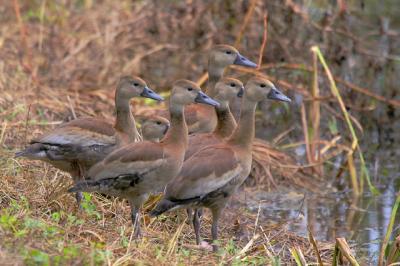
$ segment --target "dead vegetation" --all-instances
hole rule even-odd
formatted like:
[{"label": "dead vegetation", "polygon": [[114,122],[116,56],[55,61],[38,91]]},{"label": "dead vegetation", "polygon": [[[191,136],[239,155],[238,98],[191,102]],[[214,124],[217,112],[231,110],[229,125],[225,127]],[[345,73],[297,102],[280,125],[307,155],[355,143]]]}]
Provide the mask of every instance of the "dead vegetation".
[{"label": "dead vegetation", "polygon": [[[132,239],[132,229],[129,218],[129,208],[127,204],[117,199],[108,199],[96,194],[92,196],[86,195],[83,204],[83,210],[78,211],[73,197],[65,192],[71,182],[68,176],[41,163],[8,159],[10,154],[2,153],[1,170],[5,172],[1,180],[1,230],[3,254],[1,264],[4,265],[11,257],[15,257],[15,264],[33,263],[42,261],[79,264],[91,263],[98,264],[110,263],[114,265],[129,263],[137,263],[169,265],[178,263],[198,265],[213,263],[249,263],[260,264],[271,263],[275,260],[284,263],[293,260],[289,249],[296,247],[302,251],[308,262],[315,261],[315,252],[307,238],[300,237],[288,231],[284,224],[267,224],[258,222],[257,213],[250,213],[244,209],[228,211],[222,224],[222,251],[217,254],[196,247],[191,225],[186,223],[186,215],[182,212],[169,214],[157,219],[144,218],[145,226],[143,239],[136,241]],[[330,261],[333,250],[333,244],[318,242],[319,251],[325,262]],[[202,235],[207,236],[210,229],[210,216],[206,215]],[[152,208],[154,198],[146,204],[145,213]],[[237,215],[239,210],[241,215]]]},{"label": "dead vegetation", "polygon": [[[266,115],[259,116],[260,136],[274,140],[269,142],[258,139],[254,147],[254,167],[248,185],[260,184],[268,190],[281,185],[298,186],[316,193],[327,182],[324,165],[337,156],[345,157],[335,177],[350,177],[349,187],[359,194],[368,175],[359,143],[364,130],[360,118],[371,113],[372,119],[383,119],[383,125],[391,122],[381,113],[395,114],[399,105],[395,80],[389,77],[384,84],[387,90],[379,91],[373,78],[397,71],[399,58],[395,56],[399,33],[392,30],[383,18],[377,26],[368,21],[351,21],[350,10],[342,0],[334,11],[311,16],[309,10],[294,1],[209,1],[178,1],[171,3],[159,1],[121,1],[118,5],[113,1],[23,1],[13,0],[0,6],[0,122],[0,171],[0,264],[50,263],[71,264],[204,264],[271,264],[318,263],[331,263],[333,254],[349,254],[344,240],[338,240],[337,250],[334,243],[322,243],[290,233],[284,224],[261,224],[256,214],[234,208],[226,214],[221,231],[221,254],[213,254],[195,247],[191,228],[181,213],[154,220],[145,217],[146,235],[141,241],[132,241],[127,204],[116,199],[108,199],[98,195],[86,195],[84,211],[79,212],[71,195],[66,193],[70,181],[66,175],[42,163],[13,159],[13,152],[38,135],[75,116],[98,116],[113,120],[113,90],[117,79],[124,73],[142,75],[157,91],[165,91],[174,80],[184,77],[205,83],[206,52],[215,43],[232,43],[249,58],[257,59],[261,66],[256,71],[266,76],[292,95],[301,96],[295,106],[277,110],[276,106],[261,108]],[[306,154],[302,165],[287,151],[305,144]],[[234,66],[227,74],[246,80],[254,72]],[[136,113],[148,113],[153,109],[165,106],[146,106],[139,100],[133,105]],[[308,49],[317,43],[332,66],[323,66],[323,55]],[[209,218],[206,214],[202,235],[209,231]],[[282,118],[291,119],[291,128]],[[272,128],[266,137],[262,131]],[[383,105],[382,112],[372,112]],[[373,75],[367,73],[372,68]]]}]

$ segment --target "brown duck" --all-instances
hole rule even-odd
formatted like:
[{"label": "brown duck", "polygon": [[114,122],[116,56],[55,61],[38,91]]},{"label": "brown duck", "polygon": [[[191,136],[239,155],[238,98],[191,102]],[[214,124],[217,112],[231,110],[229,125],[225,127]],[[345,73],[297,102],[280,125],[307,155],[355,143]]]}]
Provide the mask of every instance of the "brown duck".
[{"label": "brown duck", "polygon": [[119,149],[111,153],[103,160],[90,169],[88,176],[90,180],[79,182],[68,191],[73,192],[83,191],[92,192],[96,191],[104,194],[126,198],[130,203],[132,212],[131,216],[135,229],[135,234],[140,235],[139,210],[149,193],[161,190],[173,178],[179,173],[184,159],[184,154],[187,147],[188,137],[188,132],[186,123],[184,117],[184,106],[193,103],[201,103],[216,106],[218,103],[203,93],[195,83],[187,80],[181,80],[174,83],[169,105],[171,126],[166,135],[159,143],[146,141],[130,144]]},{"label": "brown duck", "polygon": [[[222,77],[225,69],[230,65],[238,65],[255,68],[257,65],[245,57],[241,55],[237,49],[229,45],[215,45],[210,52],[208,62],[208,83],[206,92],[210,97],[214,97],[217,93],[215,86],[216,84]],[[188,125],[189,134],[198,133],[208,133],[213,131],[217,124],[217,116],[213,107],[201,105],[191,105],[186,108],[185,113],[185,118]],[[159,114],[167,118],[168,118],[168,113],[162,112]]]},{"label": "brown duck", "polygon": [[[172,209],[193,207],[196,208],[205,207],[211,209],[213,219],[211,232],[213,241],[217,240],[217,235],[218,221],[225,206],[228,200],[247,177],[250,172],[252,157],[252,144],[255,132],[255,112],[257,103],[267,98],[289,102],[291,100],[283,94],[268,80],[260,77],[253,77],[247,82],[242,100],[240,117],[238,125],[231,136],[224,143],[209,146],[202,149],[189,158],[183,165],[180,173],[167,185],[164,196],[151,213],[152,216],[156,216],[167,211]],[[197,245],[200,243],[200,222],[197,215],[194,215],[194,227]],[[217,246],[213,243],[213,249],[216,250]]]},{"label": "brown duck", "polygon": [[[87,170],[96,163],[101,160],[112,151],[119,147],[128,143],[137,141],[139,136],[130,107],[130,99],[134,97],[145,97],[157,100],[163,100],[163,98],[150,89],[147,85],[145,81],[138,77],[125,76],[120,79],[116,89],[115,96],[116,120],[114,126],[110,124],[102,119],[92,118],[87,118],[77,119],[64,124],[36,139],[32,140],[29,146],[23,150],[16,153],[16,157],[23,156],[32,159],[45,161],[62,170],[70,173],[75,182],[83,178]],[[81,198],[81,193],[77,193],[76,197],[79,205]]]},{"label": "brown duck", "polygon": [[170,122],[166,118],[159,116],[155,115],[152,115],[148,116],[142,116],[138,119],[141,120],[141,133],[144,140],[158,142],[164,137],[168,130],[170,126]]},{"label": "brown duck", "polygon": [[[189,135],[189,143],[188,148],[185,154],[185,161],[201,149],[207,146],[222,142],[226,138],[230,136],[236,127],[236,122],[229,108],[229,102],[233,99],[242,97],[244,90],[243,83],[239,80],[232,78],[223,78],[215,85],[216,95],[214,98],[221,104],[216,108],[217,120],[217,125],[214,131],[210,133],[198,133]],[[187,210],[188,217],[188,221],[192,221],[193,210],[189,207]],[[196,210],[194,214],[201,216],[202,210]]]},{"label": "brown duck", "polygon": [[217,125],[213,132],[209,133],[197,133],[189,136],[189,143],[188,148],[185,154],[185,160],[191,157],[194,153],[207,146],[220,142],[224,139],[230,136],[236,127],[236,122],[229,108],[229,101],[235,98],[241,98],[243,94],[244,90],[243,83],[239,80],[232,78],[223,78],[215,85],[216,93],[214,99],[218,101],[221,104],[215,108],[216,112],[217,120]]}]

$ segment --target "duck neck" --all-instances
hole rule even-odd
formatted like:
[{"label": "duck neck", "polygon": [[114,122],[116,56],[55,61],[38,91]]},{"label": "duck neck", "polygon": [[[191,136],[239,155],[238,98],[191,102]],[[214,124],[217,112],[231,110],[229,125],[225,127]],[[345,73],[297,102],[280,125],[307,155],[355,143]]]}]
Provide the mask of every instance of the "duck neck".
[{"label": "duck neck", "polygon": [[217,82],[220,80],[223,75],[225,67],[221,66],[219,66],[214,62],[210,58],[208,65],[208,80],[207,89],[206,93],[211,97],[215,97],[216,93],[215,87]]},{"label": "duck neck", "polygon": [[170,122],[171,126],[166,135],[162,141],[164,143],[167,145],[172,145],[181,149],[186,150],[188,143],[188,130],[187,125],[184,118],[184,106],[176,104],[170,103],[169,112],[170,110]]},{"label": "duck neck", "polygon": [[225,101],[220,101],[220,106],[216,108],[216,112],[218,120],[218,123],[216,128],[214,132],[216,135],[222,138],[226,138],[230,136],[236,127],[236,122],[231,112],[229,107],[229,103]]},{"label": "duck neck", "polygon": [[251,101],[244,97],[242,101],[240,117],[239,120],[238,125],[228,141],[230,144],[242,147],[246,149],[251,149],[255,133],[255,113],[257,102]]},{"label": "duck neck", "polygon": [[138,133],[133,115],[132,114],[130,106],[129,99],[123,97],[119,97],[118,93],[117,91],[115,99],[116,113],[116,119],[115,126],[114,126],[116,130],[126,134],[129,138],[129,141],[135,141],[138,137]]}]

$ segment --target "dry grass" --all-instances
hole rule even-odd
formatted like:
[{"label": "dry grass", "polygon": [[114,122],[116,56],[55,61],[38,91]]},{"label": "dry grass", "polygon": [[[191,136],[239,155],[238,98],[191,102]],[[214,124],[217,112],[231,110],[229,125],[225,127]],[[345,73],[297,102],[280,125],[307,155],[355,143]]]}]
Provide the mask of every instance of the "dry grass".
[{"label": "dry grass", "polygon": [[[186,216],[182,212],[169,214],[156,219],[150,219],[145,215],[143,220],[145,224],[144,237],[136,242],[131,238],[132,228],[129,218],[129,205],[117,199],[108,199],[96,194],[84,200],[83,210],[79,211],[72,195],[65,192],[71,181],[66,175],[42,163],[22,160],[14,161],[11,152],[2,151],[0,164],[2,172],[0,180],[0,236],[2,240],[0,257],[2,265],[14,257],[16,264],[51,261],[66,264],[117,264],[135,263],[173,265],[181,263],[194,265],[245,262],[259,264],[264,264],[278,258],[284,263],[293,262],[290,252],[291,247],[301,248],[308,262],[316,260],[313,249],[308,240],[287,231],[284,225],[259,223],[256,214],[250,213],[244,209],[227,211],[221,225],[221,251],[217,254],[196,247],[191,225],[185,223]],[[318,243],[324,262],[330,260],[333,249],[332,244]],[[210,216],[206,213],[201,234],[206,237],[210,234]],[[152,206],[151,201],[146,205],[145,214]]]},{"label": "dry grass", "polygon": [[[75,116],[99,116],[111,121],[113,116],[113,88],[120,74],[140,74],[157,90],[165,90],[172,81],[184,77],[205,82],[206,53],[213,43],[235,43],[245,55],[260,62],[259,71],[283,88],[303,96],[306,107],[304,113],[312,123],[314,136],[282,146],[289,149],[303,144],[310,148],[308,165],[298,165],[295,159],[272,144],[258,139],[254,146],[254,165],[249,183],[272,189],[279,185],[302,187],[320,193],[324,180],[313,175],[321,173],[323,164],[339,154],[348,154],[351,146],[348,133],[334,135],[323,132],[324,117],[333,118],[341,123],[344,119],[335,99],[326,86],[320,85],[327,79],[316,71],[316,64],[312,69],[296,63],[278,63],[282,57],[289,62],[311,62],[311,56],[302,50],[311,43],[292,43],[286,36],[298,40],[290,23],[313,28],[317,39],[328,32],[352,39],[365,57],[370,53],[371,41],[362,42],[348,31],[335,31],[329,26],[320,26],[310,20],[300,6],[288,0],[284,5],[273,3],[267,8],[263,1],[212,1],[205,5],[202,1],[168,2],[146,1],[120,1],[119,6],[113,1],[23,1],[13,0],[1,5],[0,33],[0,158],[0,264],[104,264],[158,264],[165,265],[188,264],[273,264],[295,264],[295,256],[310,263],[318,263],[317,249],[323,263],[331,263],[335,244],[316,242],[287,232],[285,224],[268,224],[256,215],[233,205],[225,214],[221,227],[221,253],[215,254],[196,248],[191,227],[184,222],[185,216],[180,212],[152,220],[144,215],[145,235],[139,242],[132,239],[128,205],[123,201],[105,198],[99,195],[86,195],[83,211],[78,211],[73,197],[65,192],[71,183],[68,176],[40,162],[13,159],[13,153],[33,138]],[[358,99],[373,99],[395,107],[400,106],[399,100],[390,99],[341,78],[334,73],[329,79],[358,94]],[[281,69],[299,72],[308,77],[309,72],[315,74],[311,87],[306,78],[271,75],[268,71]],[[235,67],[228,71],[230,75],[246,79],[253,71]],[[138,99],[134,104],[135,111],[142,114],[163,106],[146,106]],[[344,169],[354,173],[354,162],[345,160],[338,176],[342,175]],[[206,213],[202,236],[209,236],[211,218]],[[363,128],[353,115],[345,118],[361,133]],[[272,143],[282,143],[282,139],[289,140],[289,130],[278,135]],[[346,99],[347,93],[343,97],[345,105],[353,107],[353,101]],[[304,119],[304,132],[308,134],[308,120]],[[155,201],[149,201],[145,209],[145,214]],[[389,53],[386,60],[399,60]],[[287,23],[288,29],[277,31]]]},{"label": "dry grass", "polygon": [[[143,28],[139,34],[135,27],[152,14],[140,13],[149,3],[134,8],[133,14],[128,14],[123,7],[114,10],[109,22],[110,28],[100,29],[98,16],[108,8],[106,3],[86,16],[85,8],[80,14],[41,18],[41,8],[58,8],[50,5],[39,5],[38,10],[28,5],[20,6],[22,15],[30,8],[38,12],[38,21],[22,19],[17,27],[9,23],[2,26],[1,55],[6,61],[6,65],[0,63],[0,85],[2,89],[0,117],[3,121],[1,130],[0,223],[0,264],[6,264],[13,258],[13,264],[37,263],[42,264],[122,264],[133,263],[153,265],[243,263],[264,264],[279,260],[284,263],[294,262],[289,249],[295,246],[302,249],[308,261],[314,261],[313,249],[308,240],[287,231],[284,225],[258,224],[256,215],[243,210],[234,209],[225,213],[224,221],[221,225],[221,252],[217,254],[196,248],[191,226],[183,222],[185,217],[182,213],[165,216],[152,220],[144,215],[145,236],[137,242],[131,238],[132,229],[129,218],[129,207],[125,202],[96,195],[85,199],[84,211],[77,210],[74,198],[66,192],[71,180],[67,175],[43,163],[13,159],[13,152],[23,146],[31,139],[56,126],[61,122],[72,118],[74,113],[80,116],[98,116],[112,120],[113,98],[113,88],[115,81],[121,73],[148,73],[152,63],[145,60],[148,56],[176,48],[173,44],[156,46],[143,44],[138,47],[131,45],[137,41],[149,43],[149,38],[143,38],[149,29]],[[263,168],[281,160],[284,155],[271,147],[272,154],[259,159]],[[318,243],[324,258],[329,259],[334,248],[331,244]],[[202,236],[209,236],[210,218],[207,213],[202,231]],[[138,101],[133,105],[137,112],[149,110]],[[168,84],[178,76],[171,75],[158,85]],[[179,72],[180,76],[192,77],[201,67],[191,74]],[[52,28],[45,19],[53,20],[57,26]],[[191,59],[198,57],[199,53],[191,52]],[[191,65],[190,62],[180,61],[180,65]],[[133,54],[133,57],[118,56],[120,54]],[[158,80],[153,76],[148,80]],[[8,22],[14,21],[11,16]]]}]

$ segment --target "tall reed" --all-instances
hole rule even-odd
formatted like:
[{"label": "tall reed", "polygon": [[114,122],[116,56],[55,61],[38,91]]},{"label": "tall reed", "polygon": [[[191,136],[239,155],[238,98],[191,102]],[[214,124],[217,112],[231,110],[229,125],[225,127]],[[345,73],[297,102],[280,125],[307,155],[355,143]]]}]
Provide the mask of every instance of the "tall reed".
[{"label": "tall reed", "polygon": [[[369,172],[365,163],[364,156],[359,144],[359,141],[349,114],[346,108],[333,76],[327,64],[325,59],[318,46],[312,46],[311,50],[318,58],[323,67],[330,84],[330,88],[332,93],[336,99],[339,105],[346,122],[348,128],[350,132],[352,138],[351,151],[348,152],[348,158],[350,158],[349,169],[352,181],[352,186],[358,186],[353,188],[355,193],[361,193],[363,189],[362,185],[365,177],[366,181],[370,190],[373,194],[378,195],[379,191],[372,185],[370,178]],[[355,168],[353,161],[355,151],[357,151],[360,160],[361,166],[359,178],[360,178],[359,182],[355,180],[357,180]]]}]

